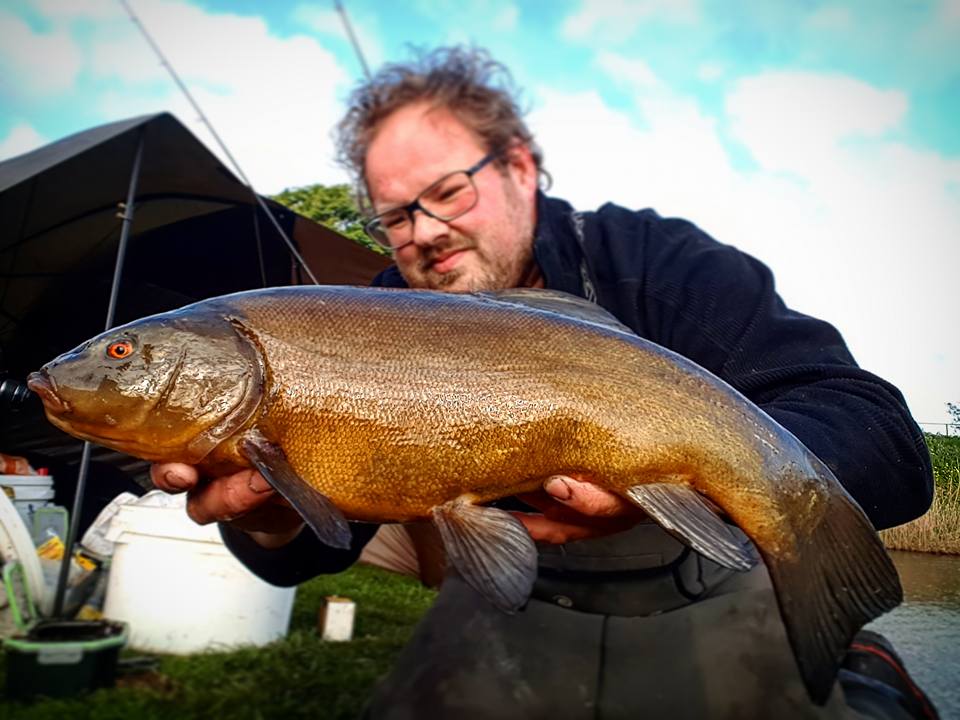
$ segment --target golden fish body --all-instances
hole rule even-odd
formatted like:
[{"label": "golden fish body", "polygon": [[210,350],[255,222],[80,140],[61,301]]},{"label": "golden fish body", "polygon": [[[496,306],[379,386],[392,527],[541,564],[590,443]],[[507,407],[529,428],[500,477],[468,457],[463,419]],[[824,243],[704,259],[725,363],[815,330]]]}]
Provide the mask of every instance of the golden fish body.
[{"label": "golden fish body", "polygon": [[[279,304],[266,294],[237,295],[232,303],[265,358],[269,380],[258,423],[266,436],[281,445],[302,477],[332,500],[353,519],[397,521],[429,516],[429,509],[466,493],[483,502],[539,487],[552,474],[582,474],[619,493],[640,482],[686,482],[725,509],[742,529],[790,549],[784,521],[804,528],[835,487],[810,468],[812,456],[787,432],[727,386],[687,361],[636,336],[550,312],[531,312],[529,307],[449,294],[343,291],[343,302],[318,301],[318,297],[301,289]],[[806,499],[797,506],[795,487],[801,481]],[[787,481],[787,492],[773,483]]]},{"label": "golden fish body", "polygon": [[[729,566],[746,570],[751,556],[699,497],[710,499],[755,543],[769,568],[800,670],[815,701],[825,700],[846,645],[862,624],[900,602],[897,575],[868,520],[826,467],[793,436],[728,385],[690,361],[633,334],[596,306],[560,294],[525,290],[475,295],[336,287],[257,290],[217,298],[109,331],[47,365],[30,383],[44,398],[50,420],[66,431],[147,459],[198,462],[214,472],[254,465],[298,508],[322,538],[338,545],[350,537],[341,518],[381,522],[433,518],[453,564],[472,585],[509,611],[523,603],[536,575],[536,550],[518,522],[502,511],[477,506],[488,501],[538,488],[550,475],[580,475],[631,500],[706,555]],[[487,553],[505,568],[501,578],[473,565],[472,554]]]}]

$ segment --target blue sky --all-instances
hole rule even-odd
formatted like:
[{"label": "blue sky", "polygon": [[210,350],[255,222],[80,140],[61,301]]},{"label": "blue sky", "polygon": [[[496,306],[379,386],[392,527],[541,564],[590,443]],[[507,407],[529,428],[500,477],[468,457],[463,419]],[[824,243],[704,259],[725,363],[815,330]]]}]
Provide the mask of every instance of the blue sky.
[{"label": "blue sky", "polygon": [[[753,253],[774,269],[782,296],[795,309],[828,319],[842,330],[860,364],[901,386],[918,421],[944,422],[946,401],[960,402],[960,341],[956,279],[960,258],[960,0],[877,0],[869,1],[573,0],[528,2],[421,0],[403,3],[343,0],[371,66],[405,57],[407,46],[472,42],[488,48],[512,69],[555,182],[552,191],[584,209],[609,201],[689,218],[720,240]],[[271,193],[288,186],[345,180],[332,161],[330,133],[361,70],[331,2],[228,0],[129,0],[199,101],[258,190]],[[214,144],[115,0],[5,0],[0,3],[0,160],[93,125],[158,110],[171,110],[210,146]]]}]

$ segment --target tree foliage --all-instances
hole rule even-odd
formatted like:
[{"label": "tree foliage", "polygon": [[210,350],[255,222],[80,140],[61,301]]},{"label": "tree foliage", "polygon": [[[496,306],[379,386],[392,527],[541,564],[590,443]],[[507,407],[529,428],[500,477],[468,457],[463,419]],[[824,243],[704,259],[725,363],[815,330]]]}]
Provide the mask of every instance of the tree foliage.
[{"label": "tree foliage", "polygon": [[953,423],[960,425],[960,405],[949,402],[946,403],[948,413],[951,417]]},{"label": "tree foliage", "polygon": [[363,218],[358,208],[350,187],[345,184],[331,185],[316,184],[295,188],[288,188],[272,198],[294,211],[332,229],[361,244],[382,254],[387,254],[385,250],[373,243],[363,230]]}]

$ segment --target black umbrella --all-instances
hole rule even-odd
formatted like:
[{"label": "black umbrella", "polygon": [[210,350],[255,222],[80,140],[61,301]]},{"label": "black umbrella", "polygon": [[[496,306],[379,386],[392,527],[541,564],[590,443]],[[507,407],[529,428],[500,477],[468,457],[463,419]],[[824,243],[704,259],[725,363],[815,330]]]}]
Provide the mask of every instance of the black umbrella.
[{"label": "black umbrella", "polygon": [[[38,463],[67,468],[64,474],[76,477],[83,444],[48,425],[37,402],[13,402],[30,396],[21,391],[27,373],[109,326],[175,308],[204,298],[257,287],[300,283],[302,276],[288,246],[251,191],[172,115],[165,113],[121,121],[86,130],[0,164],[0,382],[0,452],[23,455]],[[389,261],[337,233],[267,200],[276,220],[321,283],[366,284]],[[144,463],[97,447],[93,459],[129,474],[143,474]],[[100,503],[93,503],[85,519],[92,520]],[[82,471],[76,495],[82,497]]]}]

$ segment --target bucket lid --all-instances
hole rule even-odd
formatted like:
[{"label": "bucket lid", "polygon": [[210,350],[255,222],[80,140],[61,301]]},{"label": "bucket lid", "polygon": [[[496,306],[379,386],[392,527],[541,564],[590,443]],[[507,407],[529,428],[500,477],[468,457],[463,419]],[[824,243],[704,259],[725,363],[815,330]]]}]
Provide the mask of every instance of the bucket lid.
[{"label": "bucket lid", "polygon": [[33,486],[21,486],[14,488],[8,488],[1,485],[3,492],[14,501],[27,500],[49,500],[55,498],[55,492],[53,488],[45,488]]},{"label": "bucket lid", "polygon": [[28,475],[0,474],[0,485],[13,486],[32,486],[53,487],[53,476],[49,475]]},{"label": "bucket lid", "polygon": [[146,494],[137,501],[120,506],[110,523],[110,527],[105,538],[112,542],[128,542],[130,535],[159,537],[223,545],[217,524],[197,525],[186,513],[186,494],[171,496],[157,490]]}]

